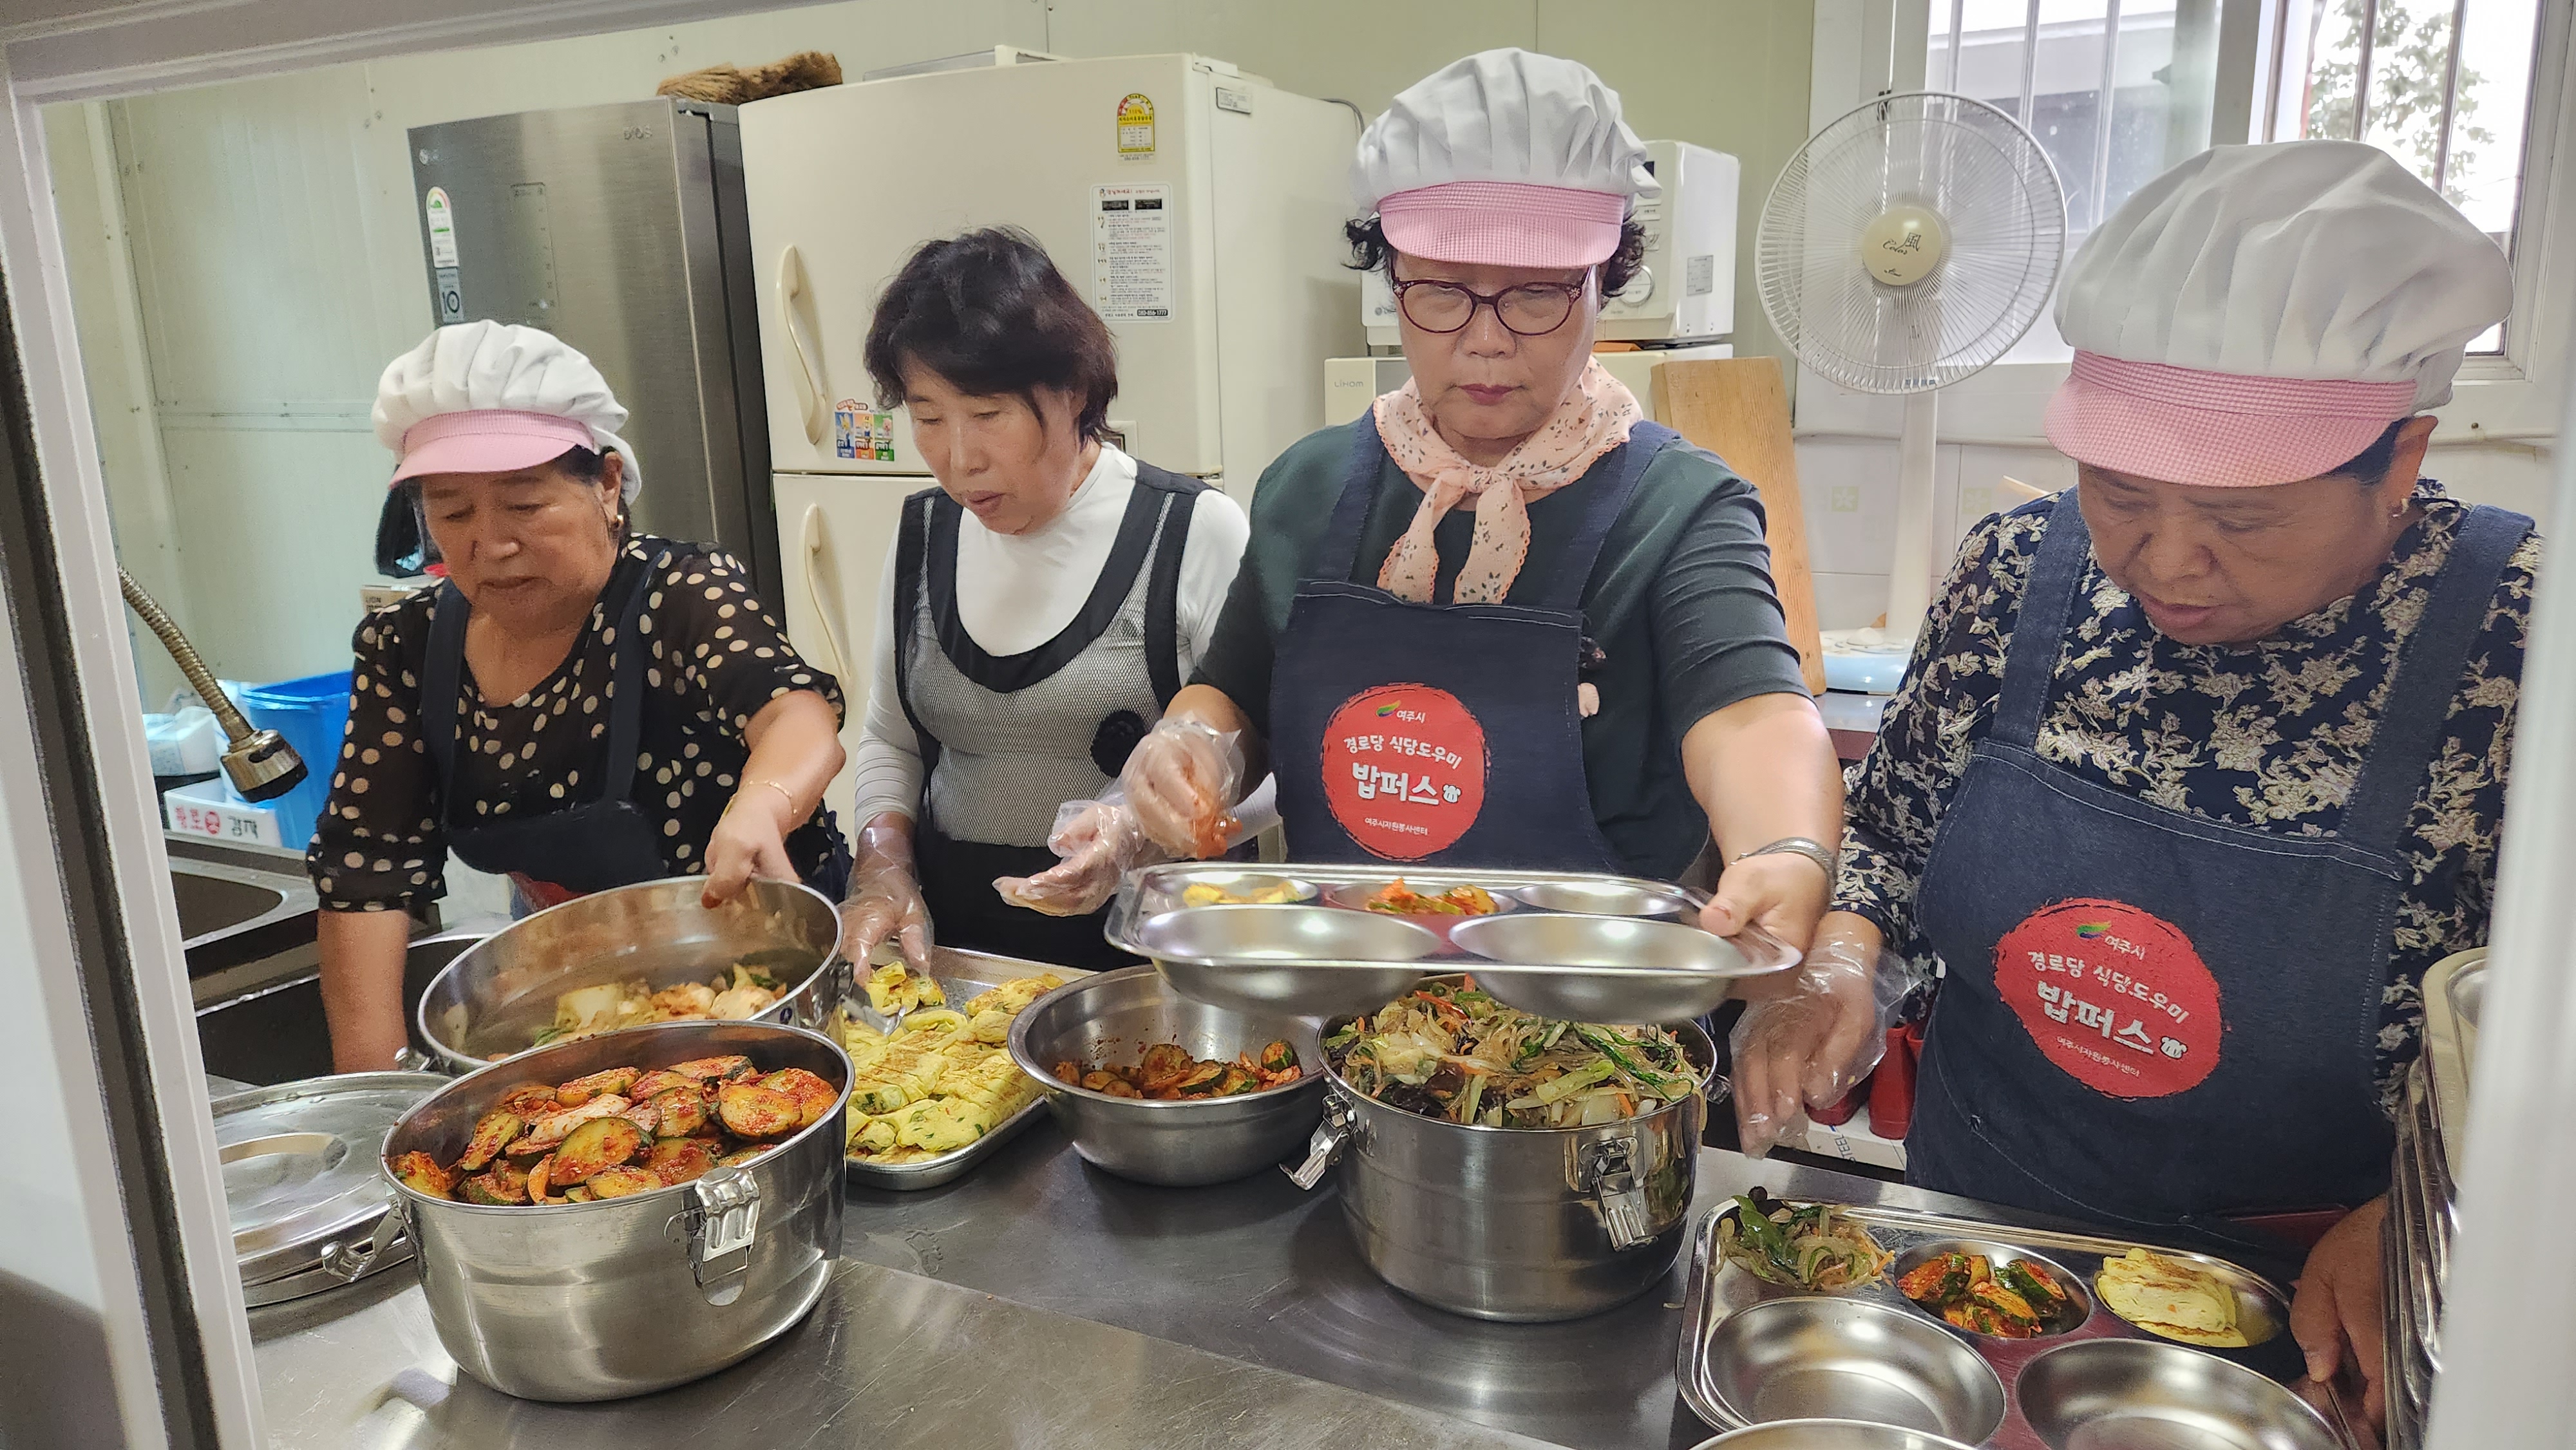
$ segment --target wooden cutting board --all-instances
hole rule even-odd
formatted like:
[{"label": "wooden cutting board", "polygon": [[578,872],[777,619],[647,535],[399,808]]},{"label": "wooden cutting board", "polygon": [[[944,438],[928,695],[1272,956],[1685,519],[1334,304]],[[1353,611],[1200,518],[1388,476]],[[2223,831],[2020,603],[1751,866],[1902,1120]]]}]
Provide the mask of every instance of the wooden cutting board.
[{"label": "wooden cutting board", "polygon": [[1810,693],[1823,694],[1826,686],[1804,518],[1782,370],[1776,357],[1668,361],[1653,367],[1652,415],[1693,443],[1716,454],[1757,488],[1765,508],[1774,585],[1785,613],[1789,640],[1798,651]]}]

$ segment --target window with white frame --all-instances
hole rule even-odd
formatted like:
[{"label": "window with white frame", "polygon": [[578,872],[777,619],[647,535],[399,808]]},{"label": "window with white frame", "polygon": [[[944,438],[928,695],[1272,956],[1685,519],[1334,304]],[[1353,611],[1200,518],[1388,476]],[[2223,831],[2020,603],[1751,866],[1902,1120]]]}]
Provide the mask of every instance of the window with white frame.
[{"label": "window with white frame", "polygon": [[[2541,0],[2254,0],[2257,24],[2229,26],[2226,13],[2244,0],[1931,0],[1924,84],[1989,102],[2027,124],[2051,157],[2066,192],[2070,248],[2151,177],[2211,144],[2214,117],[2224,109],[2246,117],[2253,141],[2340,136],[2376,144],[2427,180],[2511,254],[2517,242]],[[2045,316],[2005,362],[2060,363],[2072,354]],[[2251,72],[2253,96],[2222,96],[2218,76]],[[2505,345],[2501,326],[2476,340],[2472,352],[2499,352]],[[2222,48],[2250,44],[2256,54],[2223,56]]]}]

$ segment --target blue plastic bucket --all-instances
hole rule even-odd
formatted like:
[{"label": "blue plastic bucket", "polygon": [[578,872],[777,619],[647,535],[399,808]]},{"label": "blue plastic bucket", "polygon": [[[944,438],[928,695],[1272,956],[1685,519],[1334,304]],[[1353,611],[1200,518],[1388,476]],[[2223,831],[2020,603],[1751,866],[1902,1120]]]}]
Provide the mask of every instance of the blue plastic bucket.
[{"label": "blue plastic bucket", "polygon": [[238,691],[237,703],[255,727],[275,730],[286,739],[308,766],[308,778],[287,794],[262,804],[276,814],[283,841],[294,850],[309,845],[336,771],[348,719],[353,671],[344,670],[275,683],[247,686]]}]

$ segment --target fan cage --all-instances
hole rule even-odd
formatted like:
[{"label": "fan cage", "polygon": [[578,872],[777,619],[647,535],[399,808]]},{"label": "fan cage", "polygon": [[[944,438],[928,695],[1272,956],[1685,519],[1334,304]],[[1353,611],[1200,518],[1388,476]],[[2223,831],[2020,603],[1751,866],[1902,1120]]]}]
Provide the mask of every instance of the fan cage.
[{"label": "fan cage", "polygon": [[[1784,169],[1765,202],[1756,235],[1756,281],[1764,312],[1778,334],[1808,368],[1842,386],[1871,394],[1903,394],[1945,387],[1999,360],[2028,332],[2049,302],[2065,248],[2063,188],[2042,146],[2010,114],[1973,98],[1921,90],[1881,97],[1840,116],[1812,136]],[[1908,288],[1881,284],[1860,262],[1861,229],[1892,206],[1920,203],[1940,213],[1950,232],[1950,251],[1934,274]]]}]

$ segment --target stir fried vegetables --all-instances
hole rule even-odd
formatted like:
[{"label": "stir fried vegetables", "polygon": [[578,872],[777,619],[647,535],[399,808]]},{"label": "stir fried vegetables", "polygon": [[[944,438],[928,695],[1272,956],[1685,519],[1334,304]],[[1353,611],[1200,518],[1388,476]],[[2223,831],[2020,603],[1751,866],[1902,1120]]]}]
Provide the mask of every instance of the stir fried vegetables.
[{"label": "stir fried vegetables", "polygon": [[2076,1307],[2068,1295],[2041,1266],[2022,1260],[1995,1261],[1982,1254],[1949,1252],[1930,1258],[1903,1276],[1898,1287],[1907,1297],[1959,1328],[2007,1339],[2032,1339],[2050,1331],[2050,1324]]},{"label": "stir fried vegetables", "polygon": [[1491,894],[1473,885],[1454,886],[1435,896],[1426,896],[1413,890],[1400,877],[1367,899],[1366,910],[1388,914],[1476,916],[1494,913],[1499,908]]},{"label": "stir fried vegetables", "polygon": [[1724,1259],[1770,1283],[1813,1291],[1840,1291],[1882,1282],[1894,1257],[1840,1208],[1819,1204],[1794,1207],[1772,1200],[1758,1188],[1749,1196],[1738,1196],[1717,1227],[1719,1246]]},{"label": "stir fried vegetables", "polygon": [[1369,1017],[1342,1026],[1326,1043],[1328,1055],[1351,1086],[1391,1106],[1463,1124],[1527,1128],[1571,1127],[1620,1121],[1687,1098],[1699,1087],[1677,1037],[1662,1028],[1606,1026],[1544,1019],[1498,1003],[1468,980],[1462,986],[1432,981]]},{"label": "stir fried vegetables", "polygon": [[643,979],[582,988],[558,995],[553,1023],[535,1035],[530,1047],[583,1039],[623,1028],[686,1020],[747,1020],[775,1005],[782,991],[782,983],[760,969],[739,962],[730,968],[730,980],[722,973],[705,982],[687,982],[655,992]]},{"label": "stir fried vegetables", "polygon": [[1232,1064],[1213,1059],[1195,1059],[1177,1044],[1160,1043],[1145,1047],[1137,1066],[1101,1065],[1087,1070],[1072,1059],[1057,1062],[1051,1072],[1064,1083],[1118,1097],[1168,1100],[1238,1096],[1298,1081],[1302,1074],[1294,1048],[1284,1040],[1269,1042],[1259,1053],[1241,1052]]}]

